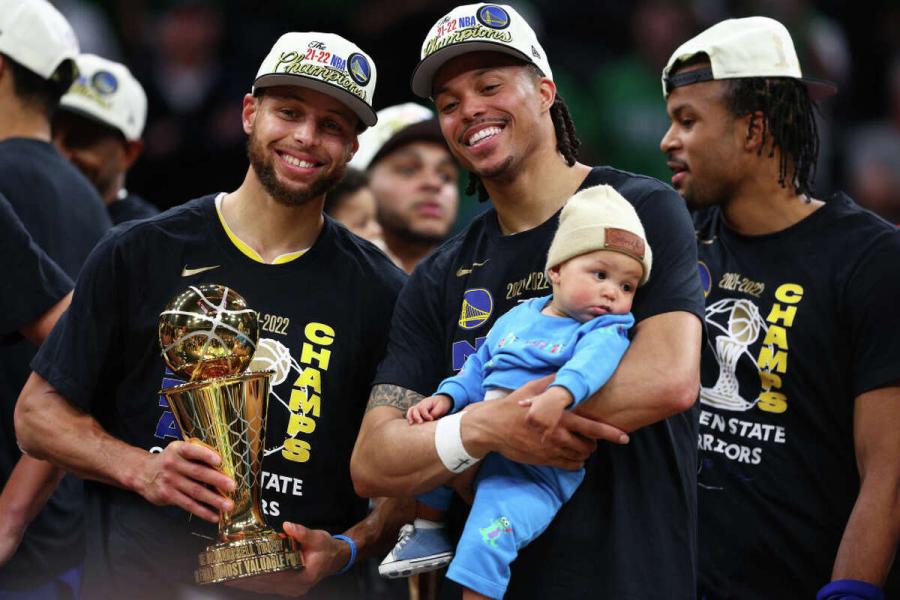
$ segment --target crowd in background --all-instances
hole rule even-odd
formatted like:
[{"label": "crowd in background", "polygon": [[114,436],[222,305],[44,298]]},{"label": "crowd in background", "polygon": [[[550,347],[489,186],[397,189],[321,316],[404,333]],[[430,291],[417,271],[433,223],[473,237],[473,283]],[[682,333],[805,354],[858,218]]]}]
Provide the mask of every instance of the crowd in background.
[{"label": "crowd in background", "polygon": [[[570,107],[582,141],[582,160],[589,164],[607,164],[668,180],[670,173],[657,146],[667,126],[659,79],[661,68],[678,43],[723,18],[758,14],[778,18],[792,32],[806,72],[839,83],[840,94],[822,104],[823,145],[816,183],[821,196],[841,188],[892,222],[900,222],[900,3],[874,3],[863,10],[857,3],[820,0],[670,0],[616,1],[536,0],[512,3],[532,23],[554,61],[555,81]],[[395,2],[388,0],[269,1],[223,0],[57,0],[53,3],[73,22],[84,52],[93,52],[126,63],[146,89],[150,100],[144,154],[129,173],[128,188],[163,209],[214,189],[233,189],[242,177],[245,152],[237,99],[243,93],[271,39],[291,29],[334,31],[358,41],[379,65],[378,91],[374,99],[376,109],[412,100],[408,79],[418,59],[421,36],[408,34],[426,30],[434,16],[454,5],[446,0]],[[473,198],[462,199],[458,229],[480,208]]]}]

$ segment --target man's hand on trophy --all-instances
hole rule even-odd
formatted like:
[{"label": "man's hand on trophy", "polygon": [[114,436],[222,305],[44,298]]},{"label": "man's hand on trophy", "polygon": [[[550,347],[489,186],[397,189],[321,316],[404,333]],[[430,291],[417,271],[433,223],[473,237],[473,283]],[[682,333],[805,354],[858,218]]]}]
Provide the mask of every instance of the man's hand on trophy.
[{"label": "man's hand on trophy", "polygon": [[296,541],[301,552],[305,569],[298,571],[284,571],[276,573],[227,581],[224,585],[258,593],[274,594],[293,597],[303,596],[323,579],[340,571],[349,561],[351,553],[348,543],[334,537],[326,531],[309,529],[301,525],[284,522],[284,532]]},{"label": "man's hand on trophy", "polygon": [[235,485],[233,480],[215,468],[220,464],[221,458],[216,452],[202,445],[180,441],[172,441],[160,454],[150,454],[144,472],[138,475],[136,491],[154,505],[172,505],[177,506],[205,520],[215,523],[219,521],[219,511],[230,511],[233,507],[233,501],[214,490],[234,491]]}]

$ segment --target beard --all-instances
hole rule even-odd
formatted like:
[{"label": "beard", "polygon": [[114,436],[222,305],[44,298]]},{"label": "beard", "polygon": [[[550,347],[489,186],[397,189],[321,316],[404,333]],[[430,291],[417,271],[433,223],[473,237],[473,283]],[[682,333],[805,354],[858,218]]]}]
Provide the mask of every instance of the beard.
[{"label": "beard", "polygon": [[313,200],[321,197],[329,191],[343,178],[346,168],[346,164],[342,164],[331,171],[324,173],[306,188],[297,190],[290,189],[279,181],[274,168],[274,158],[257,138],[254,131],[248,138],[247,147],[247,152],[250,163],[265,191],[275,200],[284,206],[293,207],[303,206]]}]

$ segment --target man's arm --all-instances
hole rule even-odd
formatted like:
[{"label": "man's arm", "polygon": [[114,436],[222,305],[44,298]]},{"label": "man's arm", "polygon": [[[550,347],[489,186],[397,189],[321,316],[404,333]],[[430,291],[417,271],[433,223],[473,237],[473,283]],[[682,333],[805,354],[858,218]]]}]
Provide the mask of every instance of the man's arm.
[{"label": "man's arm", "polygon": [[171,442],[160,454],[154,454],[126,443],[110,435],[93,417],[74,406],[37,373],[32,373],[22,390],[15,409],[16,434],[21,448],[34,458],[48,461],[80,477],[135,491],[155,505],[175,505],[207,521],[218,522],[218,510],[229,510],[233,503],[207,486],[224,490],[232,490],[235,482],[214,468],[220,461],[218,454],[204,446],[179,441]]},{"label": "man's arm", "polygon": [[689,409],[696,401],[700,383],[700,358],[702,338],[702,326],[698,317],[690,313],[677,311],[660,314],[643,320],[636,325],[632,342],[611,378],[595,395],[575,410],[577,414],[610,424],[629,432]]},{"label": "man's arm", "polygon": [[[0,566],[9,560],[15,553],[27,527],[42,509],[58,484],[63,474],[62,470],[46,462],[22,455],[0,493]],[[19,332],[27,339],[36,345],[40,345],[50,332],[62,313],[67,309],[73,296],[71,291],[33,321],[20,327]]]},{"label": "man's arm", "polygon": [[2,565],[14,555],[27,527],[39,512],[55,489],[63,474],[62,470],[46,462],[23,455],[15,466],[0,495],[0,565]]},{"label": "man's arm", "polygon": [[[348,542],[334,537],[326,531],[309,529],[298,524],[284,522],[284,531],[299,543],[304,564],[303,571],[289,571],[232,581],[230,586],[258,593],[277,594],[287,596],[302,596],[324,579],[335,574],[347,564],[351,556],[351,550]],[[368,557],[384,555],[395,542],[400,527],[414,519],[414,502],[412,498],[375,498],[373,502],[373,507],[368,516],[342,534],[353,540],[357,550],[355,562]]]},{"label": "man's arm", "polygon": [[900,386],[895,385],[870,391],[860,395],[855,399],[853,431],[855,451],[860,478],[860,491],[847,524],[836,556],[832,576],[833,580],[851,579],[864,581],[882,587],[891,567],[900,537],[900,434]]},{"label": "man's arm", "polygon": [[32,322],[22,326],[19,331],[27,339],[36,345],[40,345],[49,334],[59,318],[69,306],[73,295],[71,291],[45,312]]},{"label": "man's arm", "polygon": [[[373,389],[351,460],[351,472],[357,493],[362,496],[394,496],[411,495],[429,490],[451,479],[455,475],[443,465],[435,450],[434,436],[437,422],[409,425],[403,417],[407,408],[421,398],[421,394],[394,385],[375,385]],[[472,404],[465,412],[461,424],[461,435],[464,448],[472,457],[479,458],[494,450],[517,462],[550,465],[573,470],[579,468],[596,447],[595,440],[602,439],[619,443],[627,443],[627,436],[617,428],[566,412],[557,427],[542,444],[542,432],[526,423],[527,409],[518,405],[518,400],[540,394],[552,380],[551,375],[525,385],[505,398]]]}]

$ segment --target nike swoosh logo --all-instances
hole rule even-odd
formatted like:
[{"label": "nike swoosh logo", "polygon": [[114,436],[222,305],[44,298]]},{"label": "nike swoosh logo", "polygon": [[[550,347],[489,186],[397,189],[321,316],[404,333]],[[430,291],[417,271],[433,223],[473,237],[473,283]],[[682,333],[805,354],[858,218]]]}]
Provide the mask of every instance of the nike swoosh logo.
[{"label": "nike swoosh logo", "polygon": [[186,266],[182,269],[181,276],[183,277],[187,277],[218,268],[221,265],[215,265],[213,266],[202,267],[196,268],[189,268]]},{"label": "nike swoosh logo", "polygon": [[490,259],[488,259],[482,262],[473,262],[471,268],[459,268],[456,273],[456,277],[462,277],[469,274],[476,268],[483,266],[488,263]]}]

